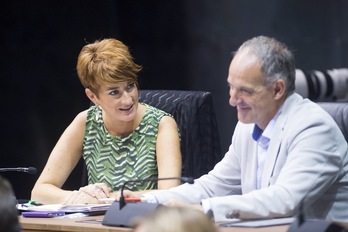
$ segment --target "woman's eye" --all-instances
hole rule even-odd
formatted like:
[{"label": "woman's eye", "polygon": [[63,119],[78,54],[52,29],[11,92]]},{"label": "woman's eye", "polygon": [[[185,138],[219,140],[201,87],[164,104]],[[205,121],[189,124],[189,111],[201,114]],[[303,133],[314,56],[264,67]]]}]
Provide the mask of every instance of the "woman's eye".
[{"label": "woman's eye", "polygon": [[118,94],[118,91],[116,90],[112,91],[109,93],[109,94],[113,96]]},{"label": "woman's eye", "polygon": [[135,88],[135,83],[131,83],[127,86],[127,90],[131,91],[132,90]]}]

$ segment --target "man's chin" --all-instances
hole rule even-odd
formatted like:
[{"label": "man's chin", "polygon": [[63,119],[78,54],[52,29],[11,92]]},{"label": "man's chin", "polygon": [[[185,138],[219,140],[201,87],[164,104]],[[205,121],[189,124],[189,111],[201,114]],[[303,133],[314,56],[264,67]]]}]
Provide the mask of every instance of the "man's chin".
[{"label": "man's chin", "polygon": [[238,121],[240,121],[242,123],[246,124],[250,124],[255,123],[253,121],[248,119],[244,117],[242,117],[238,115]]}]

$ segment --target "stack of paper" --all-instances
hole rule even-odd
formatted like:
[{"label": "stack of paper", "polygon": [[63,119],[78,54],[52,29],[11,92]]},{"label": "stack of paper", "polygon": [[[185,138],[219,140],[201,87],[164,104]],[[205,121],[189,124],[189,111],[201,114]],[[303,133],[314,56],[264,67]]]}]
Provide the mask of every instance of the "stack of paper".
[{"label": "stack of paper", "polygon": [[37,206],[23,204],[19,204],[18,206],[17,204],[17,208],[22,211],[62,211],[66,213],[80,213],[101,212],[106,212],[110,206],[110,204],[88,204],[74,205],[54,204],[49,204]]}]

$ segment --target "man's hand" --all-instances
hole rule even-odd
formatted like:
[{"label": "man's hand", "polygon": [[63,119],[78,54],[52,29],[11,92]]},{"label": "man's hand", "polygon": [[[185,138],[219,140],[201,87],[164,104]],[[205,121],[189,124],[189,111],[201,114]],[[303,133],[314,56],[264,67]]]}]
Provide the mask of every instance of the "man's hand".
[{"label": "man's hand", "polygon": [[[124,190],[123,192],[123,196],[126,198],[139,198],[141,197],[143,192],[141,191],[136,192],[128,190]],[[117,192],[111,195],[115,196],[115,199],[118,200],[119,200],[120,196],[120,191]]]},{"label": "man's hand", "polygon": [[170,200],[164,203],[165,206],[169,206],[180,207],[189,208],[198,210],[203,211],[203,209],[201,205],[197,204],[192,204],[186,203],[182,201],[178,200],[172,200],[174,199]]}]

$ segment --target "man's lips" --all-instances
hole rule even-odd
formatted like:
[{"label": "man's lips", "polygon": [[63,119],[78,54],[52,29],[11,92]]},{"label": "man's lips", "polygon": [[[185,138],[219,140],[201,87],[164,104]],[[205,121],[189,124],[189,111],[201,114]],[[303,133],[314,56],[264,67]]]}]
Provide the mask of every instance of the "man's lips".
[{"label": "man's lips", "polygon": [[242,110],[243,111],[248,110],[251,108],[247,106],[237,106],[237,110]]}]

